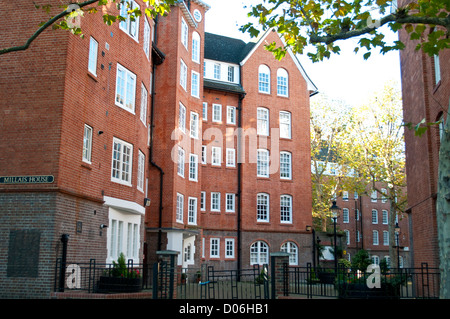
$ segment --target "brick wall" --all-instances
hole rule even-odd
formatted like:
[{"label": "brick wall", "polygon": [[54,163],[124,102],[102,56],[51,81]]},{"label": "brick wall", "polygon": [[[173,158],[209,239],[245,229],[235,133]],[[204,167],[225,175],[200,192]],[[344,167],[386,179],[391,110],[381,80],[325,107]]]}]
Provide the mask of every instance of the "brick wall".
[{"label": "brick wall", "polygon": [[[437,190],[437,182],[439,142],[439,130],[437,126],[433,126],[421,137],[415,136],[413,130],[405,130],[406,158],[406,168],[408,187],[408,204],[411,217],[412,245],[414,253],[415,266],[419,268],[422,262],[428,262],[430,267],[438,267],[439,262],[436,221],[436,208],[435,197]],[[400,59],[401,63],[404,117],[405,122],[417,123],[424,119],[428,122],[435,122],[443,115],[446,120],[449,103],[450,91],[449,67],[450,50],[441,51],[439,55],[441,80],[436,83],[434,59],[421,51],[415,51],[416,41],[408,41],[408,34],[402,30],[399,35],[401,41],[406,42],[406,48],[400,52]]]}]

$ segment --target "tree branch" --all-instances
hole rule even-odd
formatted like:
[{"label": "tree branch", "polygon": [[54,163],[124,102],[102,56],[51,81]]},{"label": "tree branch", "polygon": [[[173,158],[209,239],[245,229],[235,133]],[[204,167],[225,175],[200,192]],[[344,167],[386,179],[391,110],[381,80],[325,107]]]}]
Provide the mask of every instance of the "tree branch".
[{"label": "tree branch", "polygon": [[[64,17],[69,14],[71,13],[65,9],[64,11],[55,16],[50,19],[44,24],[27,40],[25,44],[18,46],[2,49],[0,49],[0,55],[5,54],[10,52],[21,51],[28,49],[28,48],[35,39],[45,30],[52,25],[58,20]],[[90,0],[80,3],[74,3],[76,4],[81,8],[97,2],[100,0]]]},{"label": "tree branch", "polygon": [[[382,18],[377,24],[379,23],[379,27],[391,22],[405,24],[409,23],[414,24],[439,25],[443,26],[450,32],[450,15],[446,18],[429,17],[413,16],[399,17],[394,14],[391,14],[387,16]],[[374,26],[368,26],[358,30],[353,30],[325,36],[320,36],[313,34],[310,35],[310,43],[322,43],[329,44],[339,40],[343,40],[355,37],[369,33],[375,30]]]}]

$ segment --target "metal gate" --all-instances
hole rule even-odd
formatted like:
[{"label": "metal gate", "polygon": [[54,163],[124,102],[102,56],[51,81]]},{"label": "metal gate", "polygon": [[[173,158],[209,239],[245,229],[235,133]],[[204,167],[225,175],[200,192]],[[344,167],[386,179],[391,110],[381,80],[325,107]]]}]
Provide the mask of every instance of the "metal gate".
[{"label": "metal gate", "polygon": [[269,299],[269,290],[268,269],[267,265],[260,266],[256,264],[252,269],[230,270],[218,270],[211,266],[204,265],[199,269],[183,269],[181,273],[181,281],[178,287],[177,298],[180,299]]}]

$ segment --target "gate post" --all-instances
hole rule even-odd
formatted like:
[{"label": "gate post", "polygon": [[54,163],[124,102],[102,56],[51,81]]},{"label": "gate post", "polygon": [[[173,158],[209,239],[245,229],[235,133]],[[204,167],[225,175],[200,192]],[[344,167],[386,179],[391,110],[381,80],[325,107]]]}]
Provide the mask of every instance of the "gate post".
[{"label": "gate post", "polygon": [[[169,269],[169,273],[168,277],[161,280],[163,285],[167,285],[166,289],[169,291],[168,299],[176,299],[176,295],[178,282],[177,283],[178,268],[176,264],[176,259],[179,252],[175,251],[157,251],[158,260],[162,262],[167,264]],[[163,276],[167,276],[166,272]]]},{"label": "gate post", "polygon": [[289,279],[288,281],[289,275],[288,271],[289,259],[289,253],[281,252],[271,253],[271,258],[272,290],[272,294],[271,299],[277,299],[281,296],[289,296]]}]

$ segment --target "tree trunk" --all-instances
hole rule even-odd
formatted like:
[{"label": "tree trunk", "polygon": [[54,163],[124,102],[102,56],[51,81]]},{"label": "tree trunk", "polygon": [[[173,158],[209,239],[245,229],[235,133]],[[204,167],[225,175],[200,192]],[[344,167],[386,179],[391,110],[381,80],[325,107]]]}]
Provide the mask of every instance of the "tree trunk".
[{"label": "tree trunk", "polygon": [[450,133],[449,135],[450,124],[449,126],[450,118],[447,118],[441,142],[439,156],[439,167],[437,203],[436,207],[438,235],[440,262],[440,270],[441,274],[440,289],[440,299],[450,299],[450,280],[449,276],[450,264]]}]

